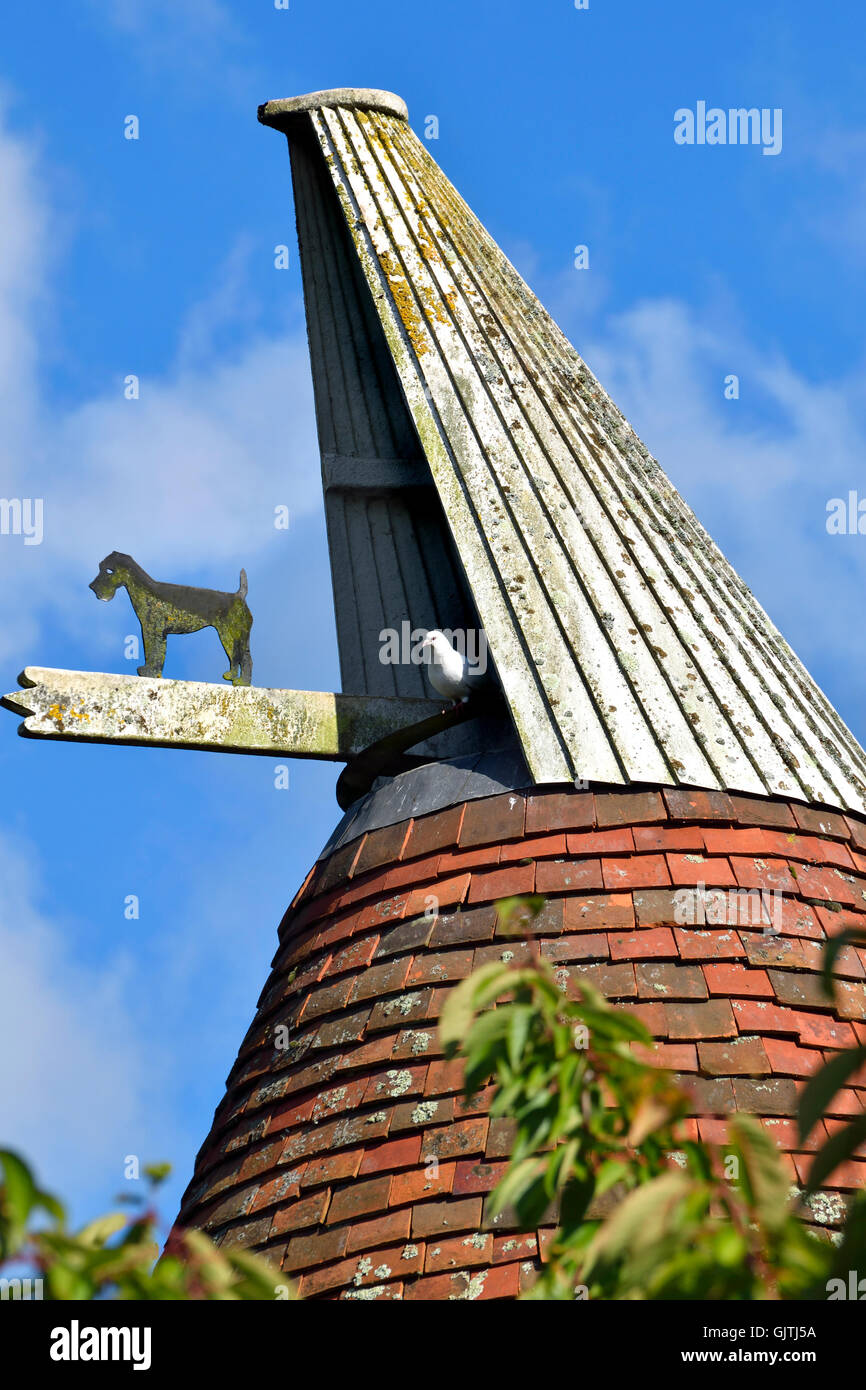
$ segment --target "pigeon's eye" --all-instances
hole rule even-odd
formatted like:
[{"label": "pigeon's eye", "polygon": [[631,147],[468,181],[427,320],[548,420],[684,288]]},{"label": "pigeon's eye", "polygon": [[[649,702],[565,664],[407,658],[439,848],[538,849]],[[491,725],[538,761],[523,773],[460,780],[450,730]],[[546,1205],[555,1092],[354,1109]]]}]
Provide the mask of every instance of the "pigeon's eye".
[{"label": "pigeon's eye", "polygon": [[104,570],[105,574],[110,575],[114,572],[112,568],[109,567]]}]

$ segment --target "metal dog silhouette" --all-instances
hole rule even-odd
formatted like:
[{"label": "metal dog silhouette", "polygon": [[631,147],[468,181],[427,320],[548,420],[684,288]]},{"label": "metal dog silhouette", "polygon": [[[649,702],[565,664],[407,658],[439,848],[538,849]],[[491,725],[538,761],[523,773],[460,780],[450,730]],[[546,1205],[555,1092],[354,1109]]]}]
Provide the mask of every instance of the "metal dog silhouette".
[{"label": "metal dog silhouette", "polygon": [[249,639],[253,619],[245,600],[247,589],[247,574],[241,568],[239,589],[234,593],[160,582],[153,579],[128,555],[113,551],[100,564],[98,574],[89,586],[100,600],[109,601],[120,587],[125,587],[141,627],[146,664],[137,668],[139,676],[162,677],[168,635],[193,633],[207,627],[215,628],[229,661],[229,669],[222,677],[236,685],[250,685],[252,668]]}]

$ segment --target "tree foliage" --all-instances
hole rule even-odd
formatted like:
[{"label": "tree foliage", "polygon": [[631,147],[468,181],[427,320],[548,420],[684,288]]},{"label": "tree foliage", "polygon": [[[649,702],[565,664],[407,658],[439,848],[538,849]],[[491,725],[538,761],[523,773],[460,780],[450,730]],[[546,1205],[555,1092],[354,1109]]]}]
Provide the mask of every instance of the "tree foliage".
[{"label": "tree foliage", "polygon": [[[284,1276],[260,1257],[238,1249],[220,1250],[202,1231],[184,1231],[158,1262],[157,1215],[149,1206],[132,1215],[118,1211],[101,1216],[74,1233],[68,1229],[66,1209],[55,1196],[39,1189],[29,1166],[17,1153],[0,1149],[0,1270],[31,1270],[41,1282],[40,1295],[47,1300],[270,1300],[295,1297]],[[144,1169],[152,1189],[164,1180],[171,1168],[163,1164]]]},{"label": "tree foliage", "polygon": [[[689,1097],[665,1071],[637,1056],[633,1045],[651,1046],[651,1035],[632,1014],[612,1006],[588,981],[577,981],[577,999],[566,997],[549,964],[537,956],[529,929],[530,964],[490,964],[460,983],[447,999],[439,1027],[447,1055],[465,1058],[465,1093],[470,1096],[494,1079],[491,1115],[512,1118],[517,1131],[509,1164],[492,1197],[494,1213],[511,1207],[524,1230],[559,1219],[541,1276],[525,1297],[540,1299],[778,1299],[826,1298],[827,1281],[863,1266],[866,1253],[866,1199],[861,1192],[852,1204],[839,1245],[808,1231],[776,1145],[758,1120],[740,1113],[729,1120],[727,1145],[683,1138],[680,1122],[689,1109]],[[804,1141],[822,1118],[832,1097],[865,1060],[862,1048],[839,1054],[810,1080],[802,1096],[798,1123]],[[815,1154],[806,1191],[815,1191],[864,1140],[863,1116],[837,1131]],[[540,901],[511,899],[498,904],[501,920],[536,915]]]}]

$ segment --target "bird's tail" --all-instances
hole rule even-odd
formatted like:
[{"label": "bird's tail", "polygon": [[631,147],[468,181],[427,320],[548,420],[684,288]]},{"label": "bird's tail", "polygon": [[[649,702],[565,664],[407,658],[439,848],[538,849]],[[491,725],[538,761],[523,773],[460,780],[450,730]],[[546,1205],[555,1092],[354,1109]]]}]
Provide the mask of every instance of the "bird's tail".
[{"label": "bird's tail", "polygon": [[248,591],[247,577],[245,569],[241,568],[240,573],[239,588],[237,592],[240,597],[245,598]]}]

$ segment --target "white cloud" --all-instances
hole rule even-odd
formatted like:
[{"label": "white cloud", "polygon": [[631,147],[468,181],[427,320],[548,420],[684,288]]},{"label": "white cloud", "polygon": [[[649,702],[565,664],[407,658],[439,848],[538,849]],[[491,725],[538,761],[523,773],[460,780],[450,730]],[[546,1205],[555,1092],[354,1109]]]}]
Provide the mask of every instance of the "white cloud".
[{"label": "white cloud", "polygon": [[[268,338],[253,332],[244,291],[248,249],[242,241],[229,255],[220,289],[178,325],[178,360],[160,375],[141,379],[139,400],[126,400],[120,378],[112,391],[60,411],[41,390],[36,328],[52,289],[40,250],[51,213],[31,144],[0,126],[0,181],[4,188],[0,225],[0,408],[3,419],[3,496],[44,499],[43,544],[25,547],[23,537],[7,536],[0,539],[0,580],[5,618],[0,628],[0,659],[22,663],[38,634],[38,613],[76,626],[83,595],[101,557],[114,548],[129,552],[157,576],[181,581],[205,561],[214,587],[233,586],[241,562],[251,569],[275,542],[273,507],[286,503],[295,521],[322,508],[307,345],[303,332]],[[218,340],[227,323],[236,325],[233,353],[219,352]]]},{"label": "white cloud", "polygon": [[[146,68],[164,77],[167,66],[182,66],[185,80],[204,78],[208,71],[213,82],[215,64],[222,61],[232,64],[231,70],[237,74],[241,71],[234,66],[234,57],[244,44],[243,32],[229,6],[219,0],[127,0],[87,0],[96,24],[107,24],[128,41],[131,55]],[[221,70],[220,85],[224,92],[225,70]]]},{"label": "white cloud", "polygon": [[[858,617],[866,581],[866,537],[828,537],[826,533],[826,501],[856,488],[864,497],[862,462],[866,449],[866,393],[859,364],[847,377],[827,384],[809,380],[779,354],[749,342],[740,327],[703,316],[678,300],[646,301],[611,319],[578,344],[585,359],[794,648],[811,667],[820,661],[848,668],[844,681],[859,691],[843,714],[851,724],[866,686],[863,676],[866,642]],[[740,400],[725,400],[722,384],[730,372],[740,377]]]},{"label": "white cloud", "polygon": [[0,201],[0,417],[4,421],[0,439],[0,460],[5,470],[24,448],[37,408],[36,379],[37,348],[36,331],[46,292],[44,263],[49,213],[40,178],[38,149],[33,142],[13,137],[3,130],[7,120],[8,96],[0,90]]},{"label": "white cloud", "polygon": [[804,203],[801,215],[803,222],[853,260],[862,262],[866,245],[866,175],[863,170],[866,153],[866,130],[828,129],[813,136],[806,148],[804,157],[811,165],[812,176],[809,200]]},{"label": "white cloud", "polygon": [[3,1118],[2,1144],[19,1150],[35,1165],[41,1181],[52,1190],[104,1204],[107,1197],[122,1187],[123,1158],[137,1152],[144,1163],[153,1159],[174,1146],[164,1106],[153,1112],[146,1099],[156,1088],[156,1072],[168,1073],[168,1058],[155,1068],[154,1048],[145,1044],[143,1030],[136,1027],[129,1003],[135,992],[134,962],[127,952],[89,966],[75,960],[65,935],[70,923],[46,920],[37,907],[38,873],[29,846],[6,833],[0,836],[0,877],[5,885],[0,914],[0,1050],[6,1064],[0,1069],[0,1114]]}]

